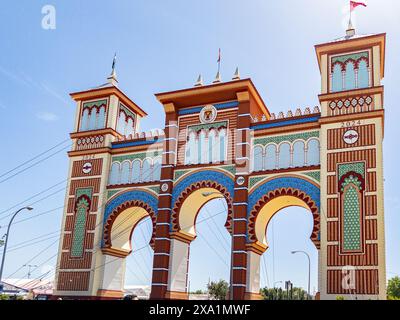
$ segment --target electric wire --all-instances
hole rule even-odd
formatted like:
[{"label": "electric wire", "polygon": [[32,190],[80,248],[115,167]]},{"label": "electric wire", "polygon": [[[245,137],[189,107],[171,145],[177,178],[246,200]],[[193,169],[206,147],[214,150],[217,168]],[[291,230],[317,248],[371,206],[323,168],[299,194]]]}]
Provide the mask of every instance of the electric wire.
[{"label": "electric wire", "polygon": [[70,139],[68,138],[63,141],[50,148],[43,152],[26,161],[15,167],[4,173],[0,175],[0,179],[1,178],[16,170],[38,158],[47,153],[51,151],[65,143],[70,141]]}]

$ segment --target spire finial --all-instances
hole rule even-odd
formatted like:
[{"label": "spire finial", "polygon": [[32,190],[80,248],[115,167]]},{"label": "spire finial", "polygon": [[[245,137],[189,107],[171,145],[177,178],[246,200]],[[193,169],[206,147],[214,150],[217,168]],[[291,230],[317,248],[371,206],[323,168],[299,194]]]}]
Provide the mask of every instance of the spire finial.
[{"label": "spire finial", "polygon": [[201,74],[199,74],[198,78],[195,84],[194,85],[195,87],[199,86],[203,86],[203,79]]},{"label": "spire finial", "polygon": [[220,83],[221,81],[221,76],[220,71],[218,71],[214,80],[213,83]]},{"label": "spire finial", "polygon": [[240,80],[240,74],[238,66],[236,69],[233,77],[232,80]]},{"label": "spire finial", "polygon": [[110,76],[107,78],[112,85],[117,86],[118,86],[118,83],[116,71],[115,69],[116,65],[116,60],[117,56],[115,52],[112,64],[112,70]]}]

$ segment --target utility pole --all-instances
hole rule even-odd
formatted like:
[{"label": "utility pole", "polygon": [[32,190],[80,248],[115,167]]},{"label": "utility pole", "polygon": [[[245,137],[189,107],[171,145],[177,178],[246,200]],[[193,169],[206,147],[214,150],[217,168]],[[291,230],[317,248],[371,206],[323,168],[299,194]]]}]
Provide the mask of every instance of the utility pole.
[{"label": "utility pole", "polygon": [[308,281],[307,300],[309,300],[310,296],[310,274],[311,264],[310,257],[308,253],[304,251],[293,251],[291,252],[292,254],[301,253],[307,256],[308,260]]},{"label": "utility pole", "polygon": [[31,268],[37,268],[38,266],[36,265],[24,264],[24,267],[28,267],[28,275],[27,273],[28,279],[30,279],[31,273]]}]

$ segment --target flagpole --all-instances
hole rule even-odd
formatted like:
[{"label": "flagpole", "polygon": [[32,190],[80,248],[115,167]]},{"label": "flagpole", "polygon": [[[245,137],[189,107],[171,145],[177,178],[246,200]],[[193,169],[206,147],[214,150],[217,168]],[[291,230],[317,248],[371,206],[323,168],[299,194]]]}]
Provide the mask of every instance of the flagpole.
[{"label": "flagpole", "polygon": [[350,0],[349,4],[350,10],[349,25],[349,26],[352,25],[352,5]]},{"label": "flagpole", "polygon": [[219,52],[218,65],[218,73],[220,73],[220,69],[221,59],[221,51],[219,48]]}]

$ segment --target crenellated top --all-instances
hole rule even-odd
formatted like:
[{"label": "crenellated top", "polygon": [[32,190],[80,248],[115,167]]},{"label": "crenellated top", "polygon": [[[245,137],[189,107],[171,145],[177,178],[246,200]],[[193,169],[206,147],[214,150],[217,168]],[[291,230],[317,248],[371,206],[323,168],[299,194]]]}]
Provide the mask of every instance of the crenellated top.
[{"label": "crenellated top", "polygon": [[125,136],[119,136],[117,142],[128,141],[140,140],[147,139],[162,138],[165,134],[163,129],[152,129],[152,130],[145,132],[139,132]]},{"label": "crenellated top", "polygon": [[[300,108],[297,108],[295,112],[292,112],[290,109],[286,114],[286,116],[283,112],[279,112],[277,116],[275,113],[271,113],[271,117],[268,121],[278,120],[282,120],[286,119],[288,120],[296,117],[307,116],[315,114],[320,114],[320,108],[316,105],[312,110],[312,112],[310,107],[306,107],[303,112]],[[259,118],[255,116],[253,117],[252,118],[252,122],[255,123],[267,121],[266,117],[264,116],[259,119],[257,119]]]}]

